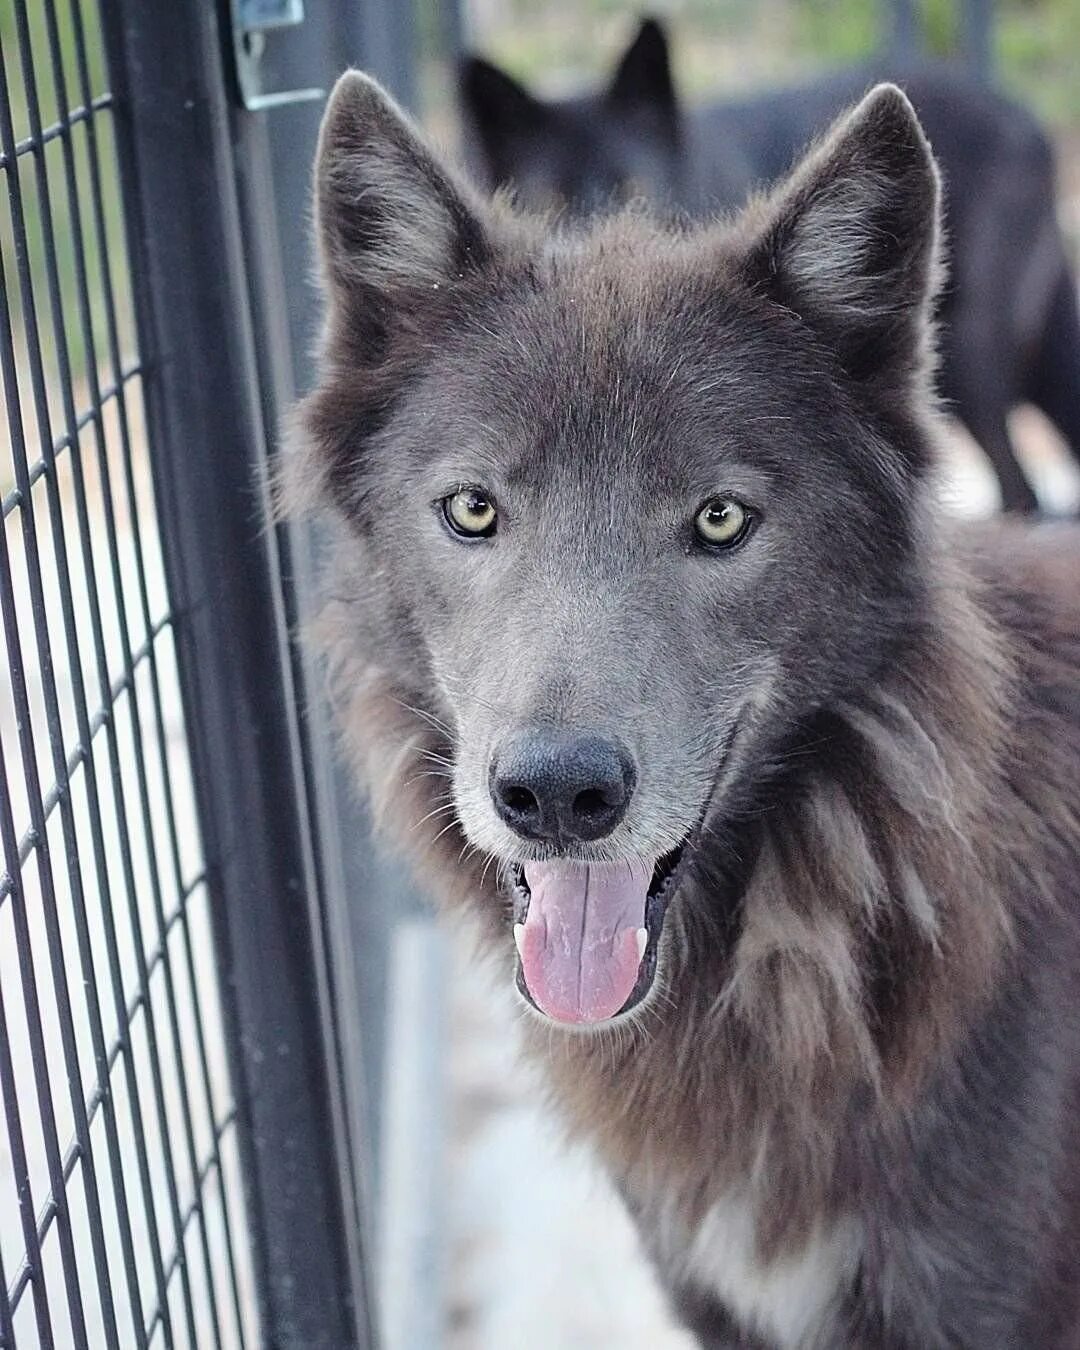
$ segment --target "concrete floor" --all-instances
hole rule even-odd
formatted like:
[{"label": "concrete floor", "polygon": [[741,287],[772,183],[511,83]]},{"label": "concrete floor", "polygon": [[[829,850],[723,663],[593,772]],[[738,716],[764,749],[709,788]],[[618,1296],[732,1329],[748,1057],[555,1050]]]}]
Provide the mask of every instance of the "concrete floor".
[{"label": "concrete floor", "polygon": [[542,1105],[539,1087],[514,1053],[518,1010],[508,987],[500,987],[475,965],[469,944],[451,938],[451,1135],[446,1219],[450,1233],[446,1345],[449,1350],[596,1350],[609,1346],[629,1350],[690,1350],[695,1343],[673,1325],[622,1205],[584,1150],[569,1147]]}]

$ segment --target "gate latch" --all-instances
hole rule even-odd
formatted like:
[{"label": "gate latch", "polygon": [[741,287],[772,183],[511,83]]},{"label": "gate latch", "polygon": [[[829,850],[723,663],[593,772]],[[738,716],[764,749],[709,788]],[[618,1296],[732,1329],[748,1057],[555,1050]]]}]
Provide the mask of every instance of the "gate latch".
[{"label": "gate latch", "polygon": [[271,108],[322,99],[326,92],[320,88],[308,88],[274,91],[263,89],[265,58],[269,34],[301,24],[304,20],[304,0],[231,0],[232,42],[238,85],[244,107],[250,111],[261,111]]}]

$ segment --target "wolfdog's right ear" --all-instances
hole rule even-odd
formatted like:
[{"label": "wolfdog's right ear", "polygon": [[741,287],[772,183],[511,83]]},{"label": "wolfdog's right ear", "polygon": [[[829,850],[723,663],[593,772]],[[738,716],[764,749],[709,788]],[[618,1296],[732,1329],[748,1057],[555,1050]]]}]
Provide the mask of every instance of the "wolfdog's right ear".
[{"label": "wolfdog's right ear", "polygon": [[492,247],[480,201],[436,159],[402,111],[374,80],[354,70],[340,77],[329,99],[321,129],[315,169],[315,209],[320,262],[331,305],[354,298],[382,310],[399,293],[433,292],[461,281],[491,259]]},{"label": "wolfdog's right ear", "polygon": [[796,313],[823,337],[853,374],[905,387],[914,372],[921,378],[927,368],[931,309],[939,283],[939,177],[933,155],[911,103],[898,87],[882,83],[842,117],[769,198],[748,210],[742,221],[757,233],[746,254],[745,271],[753,286]]}]

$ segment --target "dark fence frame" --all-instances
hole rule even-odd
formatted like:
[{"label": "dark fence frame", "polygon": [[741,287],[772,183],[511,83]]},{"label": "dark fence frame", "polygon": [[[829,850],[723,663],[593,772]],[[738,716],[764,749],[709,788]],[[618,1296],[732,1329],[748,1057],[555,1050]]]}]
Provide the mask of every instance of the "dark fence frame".
[{"label": "dark fence frame", "polygon": [[344,1104],[338,1002],[325,932],[326,919],[282,585],[282,538],[265,524],[268,435],[264,411],[276,404],[258,297],[261,222],[256,199],[265,115],[243,112],[227,78],[228,20],[207,0],[112,0],[106,6],[106,26],[128,226],[156,491],[215,931],[264,1346],[360,1348],[373,1343],[358,1162],[364,1154]]}]

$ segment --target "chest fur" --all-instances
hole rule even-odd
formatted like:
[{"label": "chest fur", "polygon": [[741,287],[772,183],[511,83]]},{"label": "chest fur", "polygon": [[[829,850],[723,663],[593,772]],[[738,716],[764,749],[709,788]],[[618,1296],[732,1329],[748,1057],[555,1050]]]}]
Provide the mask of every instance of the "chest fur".
[{"label": "chest fur", "polygon": [[746,1191],[732,1191],[711,1205],[697,1223],[690,1227],[671,1204],[661,1204],[654,1213],[655,1228],[648,1234],[667,1280],[675,1287],[686,1287],[721,1303],[742,1327],[778,1350],[814,1350],[831,1345],[830,1330],[858,1264],[858,1239],[854,1221],[841,1219],[814,1229],[800,1247],[763,1262],[756,1249],[754,1205]]}]

